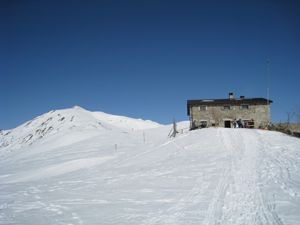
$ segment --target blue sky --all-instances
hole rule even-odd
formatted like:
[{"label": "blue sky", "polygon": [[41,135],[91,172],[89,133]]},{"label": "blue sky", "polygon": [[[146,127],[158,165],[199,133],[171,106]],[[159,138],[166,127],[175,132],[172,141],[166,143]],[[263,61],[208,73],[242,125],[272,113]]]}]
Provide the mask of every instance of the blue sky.
[{"label": "blue sky", "polygon": [[171,124],[174,117],[179,121],[188,120],[186,105],[187,100],[228,98],[228,92],[234,92],[234,96],[257,97],[267,98],[267,61],[269,57],[270,91],[272,122],[286,121],[287,117],[285,112],[299,105],[300,87],[300,1],[284,0],[226,0],[199,1],[177,0],[119,0],[103,1],[69,0],[39,1],[1,0],[0,5],[0,91],[1,97],[0,108],[0,129],[11,129],[51,110],[70,108],[77,105],[88,110],[151,120],[163,124]]}]

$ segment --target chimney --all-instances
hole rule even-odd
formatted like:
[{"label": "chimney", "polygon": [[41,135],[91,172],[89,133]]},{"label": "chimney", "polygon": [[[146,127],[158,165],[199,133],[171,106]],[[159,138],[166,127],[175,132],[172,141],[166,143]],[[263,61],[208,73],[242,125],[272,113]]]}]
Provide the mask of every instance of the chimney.
[{"label": "chimney", "polygon": [[230,100],[234,99],[233,98],[233,92],[230,92],[229,95]]},{"label": "chimney", "polygon": [[246,97],[242,95],[241,94],[240,98],[243,99]]}]

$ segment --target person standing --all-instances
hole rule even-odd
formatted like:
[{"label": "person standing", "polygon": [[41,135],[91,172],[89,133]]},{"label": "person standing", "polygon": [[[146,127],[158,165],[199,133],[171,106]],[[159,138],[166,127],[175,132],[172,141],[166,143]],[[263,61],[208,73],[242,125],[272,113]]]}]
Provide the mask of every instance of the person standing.
[{"label": "person standing", "polygon": [[234,119],[233,126],[235,129],[237,124],[236,120],[237,119]]},{"label": "person standing", "polygon": [[243,127],[241,119],[239,119],[238,124],[239,128],[242,128]]}]

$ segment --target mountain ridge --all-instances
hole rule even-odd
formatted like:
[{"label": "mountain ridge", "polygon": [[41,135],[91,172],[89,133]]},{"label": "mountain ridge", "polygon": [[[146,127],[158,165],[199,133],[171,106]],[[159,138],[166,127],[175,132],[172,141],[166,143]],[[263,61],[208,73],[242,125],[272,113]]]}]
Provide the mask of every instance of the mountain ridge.
[{"label": "mountain ridge", "polygon": [[10,151],[28,146],[40,141],[46,137],[52,136],[59,132],[63,131],[67,133],[74,131],[92,130],[96,131],[109,130],[117,130],[121,131],[147,129],[163,126],[157,123],[147,120],[135,119],[123,116],[112,115],[101,112],[94,112],[88,111],[78,106],[71,107],[73,108],[58,110],[52,110],[25,123],[15,128],[8,130],[2,130],[0,133],[0,150],[9,148]]}]

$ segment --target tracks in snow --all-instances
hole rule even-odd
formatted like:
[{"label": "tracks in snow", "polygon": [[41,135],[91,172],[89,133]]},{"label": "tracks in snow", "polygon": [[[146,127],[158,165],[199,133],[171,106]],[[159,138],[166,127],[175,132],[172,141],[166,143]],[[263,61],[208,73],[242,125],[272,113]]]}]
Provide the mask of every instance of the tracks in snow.
[{"label": "tracks in snow", "polygon": [[[2,185],[2,196],[6,198],[0,202],[0,222],[28,223],[45,221],[49,224],[66,222],[77,224],[85,224],[91,221],[100,221],[104,224],[143,224],[147,225],[162,224],[192,225],[193,224],[297,224],[300,220],[298,213],[299,206],[300,166],[298,142],[288,142],[284,136],[281,140],[279,135],[253,130],[235,129],[203,129],[171,139],[163,139],[143,144],[125,140],[118,151],[114,151],[111,139],[104,139],[95,138],[66,147],[55,149],[51,152],[46,152],[37,158],[44,159],[51,170],[57,169],[58,161],[69,168],[79,157],[86,159],[80,163],[91,163],[75,171],[21,184],[13,183]],[[93,157],[100,157],[92,161],[88,160]],[[96,160],[99,164],[92,165]],[[124,133],[124,140],[128,136]]]},{"label": "tracks in snow", "polygon": [[[228,158],[221,177],[208,210],[208,213],[204,221],[204,224],[276,224],[282,224],[273,210],[268,205],[263,188],[260,184],[260,166],[262,159],[261,154],[262,148],[259,141],[259,134],[255,137],[252,130],[235,130],[219,129],[218,131],[220,138],[224,144],[224,152],[225,150]],[[252,135],[247,135],[249,131]]]}]

